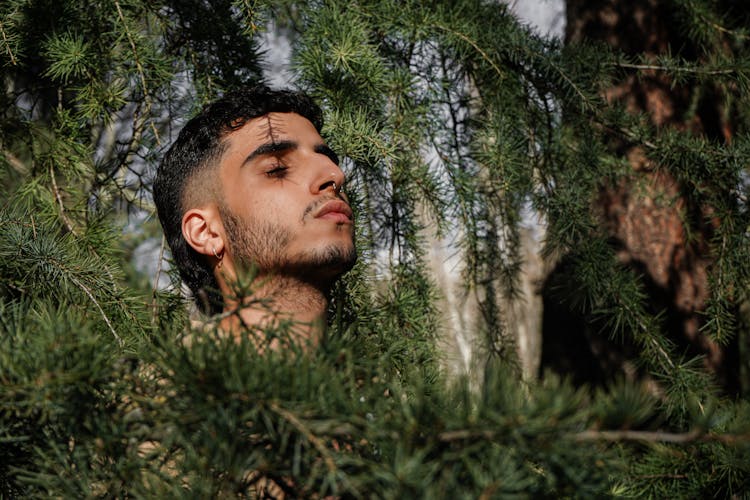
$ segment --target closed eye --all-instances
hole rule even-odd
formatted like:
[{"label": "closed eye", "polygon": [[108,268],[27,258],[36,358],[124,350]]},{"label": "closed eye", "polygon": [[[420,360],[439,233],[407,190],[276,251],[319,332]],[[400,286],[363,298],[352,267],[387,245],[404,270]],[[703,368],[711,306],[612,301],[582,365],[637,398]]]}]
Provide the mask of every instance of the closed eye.
[{"label": "closed eye", "polygon": [[273,178],[283,178],[287,175],[288,167],[282,164],[276,164],[271,169],[266,171],[265,173],[268,177]]}]

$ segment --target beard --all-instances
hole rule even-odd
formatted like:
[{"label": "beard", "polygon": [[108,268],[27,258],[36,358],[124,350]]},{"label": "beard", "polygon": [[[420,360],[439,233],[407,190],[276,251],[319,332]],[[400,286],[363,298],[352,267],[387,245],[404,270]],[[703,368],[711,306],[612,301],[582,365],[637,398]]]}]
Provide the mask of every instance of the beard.
[{"label": "beard", "polygon": [[[223,204],[219,204],[219,210],[227,235],[227,245],[240,269],[246,271],[254,269],[263,274],[278,274],[297,277],[306,281],[325,282],[330,283],[353,267],[357,257],[354,245],[336,245],[332,244],[321,247],[312,247],[296,254],[288,255],[287,249],[294,235],[290,229],[263,219],[259,219],[250,215],[243,218],[239,217]],[[309,213],[315,208],[312,204],[304,213]]]}]

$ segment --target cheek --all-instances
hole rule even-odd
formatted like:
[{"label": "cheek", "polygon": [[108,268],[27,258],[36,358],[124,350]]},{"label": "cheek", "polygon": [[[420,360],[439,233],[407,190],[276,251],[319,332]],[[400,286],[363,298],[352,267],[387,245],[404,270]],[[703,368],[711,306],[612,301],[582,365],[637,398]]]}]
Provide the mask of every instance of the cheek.
[{"label": "cheek", "polygon": [[286,193],[278,193],[274,196],[268,197],[265,204],[261,209],[265,211],[270,219],[278,224],[289,227],[296,226],[302,223],[303,216],[305,212],[306,205],[296,198]]},{"label": "cheek", "polygon": [[226,202],[235,214],[248,221],[261,221],[267,224],[292,229],[297,228],[303,225],[303,219],[310,200],[304,199],[292,190],[292,186],[285,181],[272,188],[265,186],[248,187],[248,185],[231,187],[226,191]]}]

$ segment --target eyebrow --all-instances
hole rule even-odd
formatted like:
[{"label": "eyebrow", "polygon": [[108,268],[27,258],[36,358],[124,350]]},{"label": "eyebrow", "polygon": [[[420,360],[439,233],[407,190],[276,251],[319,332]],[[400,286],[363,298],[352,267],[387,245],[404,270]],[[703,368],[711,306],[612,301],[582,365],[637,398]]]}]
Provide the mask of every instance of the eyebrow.
[{"label": "eyebrow", "polygon": [[[269,155],[276,155],[280,153],[285,153],[290,151],[297,150],[298,144],[293,141],[280,141],[270,143],[262,144],[246,157],[243,163],[243,166],[251,162],[257,157]],[[328,146],[324,144],[319,144],[314,147],[315,153],[323,154],[330,158],[333,163],[339,166],[339,159],[337,154]]]},{"label": "eyebrow", "polygon": [[297,142],[289,141],[279,141],[270,143],[262,144],[251,153],[247,157],[243,162],[243,166],[249,163],[259,156],[274,155],[295,150],[298,146]]}]

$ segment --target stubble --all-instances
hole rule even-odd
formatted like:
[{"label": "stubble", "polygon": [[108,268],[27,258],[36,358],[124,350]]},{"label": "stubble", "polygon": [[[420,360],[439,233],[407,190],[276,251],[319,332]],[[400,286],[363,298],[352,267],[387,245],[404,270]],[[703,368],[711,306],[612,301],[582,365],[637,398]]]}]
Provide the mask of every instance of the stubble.
[{"label": "stubble", "polygon": [[[255,269],[261,273],[293,275],[303,279],[334,279],[349,270],[356,261],[356,251],[353,244],[344,246],[331,244],[321,247],[312,247],[294,255],[288,255],[288,248],[293,236],[292,230],[265,219],[256,218],[250,215],[240,218],[227,207],[220,203],[219,210],[228,238],[227,244],[237,263],[245,270]],[[315,208],[312,204],[305,212],[302,222],[304,227],[305,217]],[[339,225],[338,230],[349,230]]]}]

